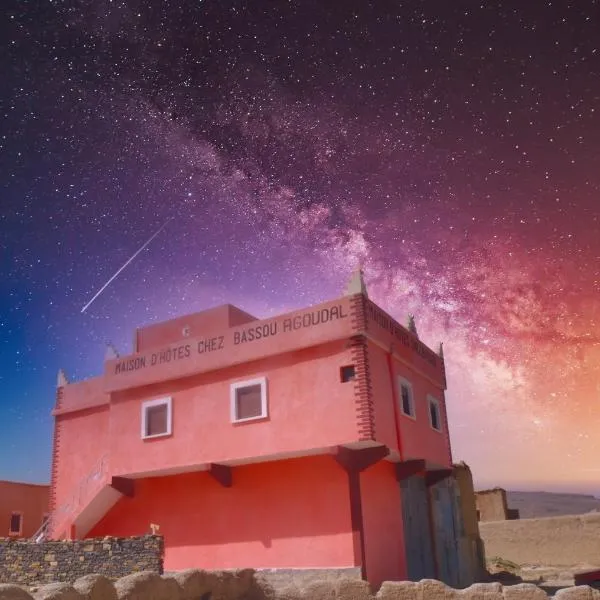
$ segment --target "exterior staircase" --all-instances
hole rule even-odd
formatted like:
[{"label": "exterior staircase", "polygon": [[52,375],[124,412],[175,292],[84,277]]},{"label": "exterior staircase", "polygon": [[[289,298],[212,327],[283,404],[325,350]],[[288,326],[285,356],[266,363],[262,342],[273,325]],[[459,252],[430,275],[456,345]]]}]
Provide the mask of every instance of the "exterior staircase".
[{"label": "exterior staircase", "polygon": [[39,543],[48,539],[55,539],[83,538],[122,496],[133,496],[133,481],[110,476],[108,465],[108,455],[104,455],[97,462],[87,475],[80,480],[69,498],[53,510],[49,517],[31,539]]}]

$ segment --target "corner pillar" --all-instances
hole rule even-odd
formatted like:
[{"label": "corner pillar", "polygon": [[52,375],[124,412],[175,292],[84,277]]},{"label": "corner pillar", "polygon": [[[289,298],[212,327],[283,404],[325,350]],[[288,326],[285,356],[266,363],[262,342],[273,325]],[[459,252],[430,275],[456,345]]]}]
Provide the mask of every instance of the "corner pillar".
[{"label": "corner pillar", "polygon": [[354,449],[338,446],[335,451],[334,456],[335,460],[346,472],[348,476],[348,484],[354,554],[355,562],[360,561],[362,579],[367,580],[364,524],[360,483],[360,473],[389,455],[389,448],[382,446]]}]

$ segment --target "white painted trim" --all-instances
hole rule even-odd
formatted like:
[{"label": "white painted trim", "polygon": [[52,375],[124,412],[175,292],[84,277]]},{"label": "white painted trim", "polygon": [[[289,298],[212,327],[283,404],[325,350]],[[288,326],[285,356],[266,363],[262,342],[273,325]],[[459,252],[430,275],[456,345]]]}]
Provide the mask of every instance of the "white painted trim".
[{"label": "white painted trim", "polygon": [[[232,423],[242,423],[264,419],[268,417],[267,381],[265,376],[258,378],[236,382],[231,384],[230,391],[230,417]],[[240,419],[236,418],[236,408],[237,390],[246,387],[254,386],[259,384],[261,387],[261,414],[257,416]]]},{"label": "white painted trim", "polygon": [[[397,377],[398,396],[399,406],[401,415],[416,421],[416,406],[413,385],[409,380],[402,376]],[[404,410],[402,395],[402,386],[404,385],[409,389],[410,399],[409,397],[412,414],[407,414]]]},{"label": "white painted trim", "polygon": [[[141,438],[145,440],[148,439],[153,439],[172,435],[172,397],[164,397],[153,400],[143,402],[141,406]],[[153,407],[162,405],[167,405],[167,430],[165,433],[150,435],[146,435],[147,425],[147,409]]]},{"label": "white painted trim", "polygon": [[[442,433],[443,429],[443,423],[440,403],[438,399],[428,394],[427,396],[428,406],[428,417],[430,426],[433,430],[437,432]],[[438,418],[439,428],[434,427],[431,416],[431,405],[435,406]]]},{"label": "white painted trim", "polygon": [[[23,511],[11,511],[11,515],[10,517],[8,535],[11,536],[22,536],[23,530]],[[15,515],[19,515],[19,530],[17,531],[12,530],[11,525],[12,527],[12,519]]]}]

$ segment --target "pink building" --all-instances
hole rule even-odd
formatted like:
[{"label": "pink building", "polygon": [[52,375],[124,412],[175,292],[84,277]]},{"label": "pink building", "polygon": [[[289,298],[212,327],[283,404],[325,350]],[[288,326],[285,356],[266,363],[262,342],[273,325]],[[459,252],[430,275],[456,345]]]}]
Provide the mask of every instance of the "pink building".
[{"label": "pink building", "polygon": [[51,538],[140,535],[158,525],[165,541],[165,569],[204,568],[360,568],[364,577],[377,586],[382,580],[446,576],[452,567],[454,541],[448,480],[452,465],[444,396],[445,376],[443,359],[419,341],[416,331],[404,328],[368,299],[361,272],[355,273],[344,297],[303,310],[260,321],[230,304],[135,330],[133,353],[121,357],[110,347],[101,376],[72,384],[60,372],[57,393],[51,491]]},{"label": "pink building", "polygon": [[48,503],[49,499],[49,486],[45,484],[36,484],[8,481],[0,481],[0,537],[19,538],[29,538],[34,536],[42,527],[49,515]]}]

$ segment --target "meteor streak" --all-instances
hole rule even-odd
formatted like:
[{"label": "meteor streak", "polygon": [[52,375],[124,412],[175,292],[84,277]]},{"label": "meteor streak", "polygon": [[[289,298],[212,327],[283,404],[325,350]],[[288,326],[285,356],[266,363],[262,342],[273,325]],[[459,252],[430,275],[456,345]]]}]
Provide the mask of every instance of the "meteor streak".
[{"label": "meteor streak", "polygon": [[87,309],[95,300],[108,286],[142,251],[150,244],[173,218],[172,216],[125,262],[111,277],[81,310],[83,314]]}]

